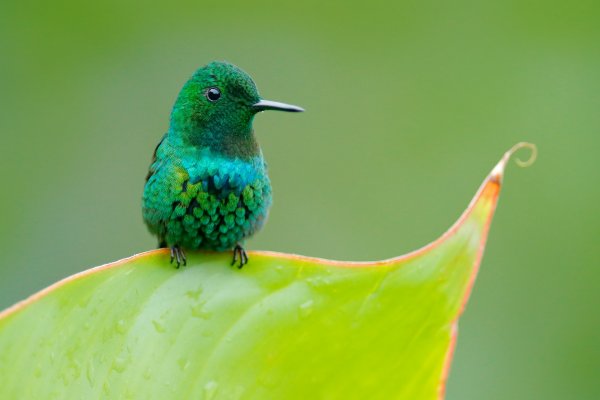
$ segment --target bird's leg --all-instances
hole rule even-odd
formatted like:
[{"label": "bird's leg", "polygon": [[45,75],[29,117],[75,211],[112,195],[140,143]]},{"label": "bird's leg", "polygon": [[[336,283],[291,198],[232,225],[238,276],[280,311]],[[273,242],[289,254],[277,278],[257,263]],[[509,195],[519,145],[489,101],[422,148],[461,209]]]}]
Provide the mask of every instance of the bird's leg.
[{"label": "bird's leg", "polygon": [[[176,258],[175,254],[176,252],[176,247],[171,247],[170,250],[170,263],[173,264],[173,263]],[[177,263],[176,268],[179,268],[179,263],[177,260]]]},{"label": "bird's leg", "polygon": [[180,265],[186,266],[187,261],[186,258],[184,251],[178,246],[173,246],[170,250],[170,261],[172,264],[175,260],[176,268],[179,269]]},{"label": "bird's leg", "polygon": [[244,265],[248,263],[248,256],[242,245],[238,243],[234,248],[233,251],[233,259],[231,265],[235,265],[238,260],[239,256],[239,260],[238,269],[241,269]]}]

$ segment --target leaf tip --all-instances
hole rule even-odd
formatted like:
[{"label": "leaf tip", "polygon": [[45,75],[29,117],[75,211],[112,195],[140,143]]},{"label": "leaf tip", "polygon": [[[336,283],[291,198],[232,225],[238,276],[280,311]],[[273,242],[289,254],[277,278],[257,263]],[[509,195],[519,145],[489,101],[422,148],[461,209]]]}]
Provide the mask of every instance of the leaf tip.
[{"label": "leaf tip", "polygon": [[499,163],[495,166],[490,175],[490,178],[495,181],[501,182],[504,172],[506,165],[512,156],[518,151],[522,149],[530,149],[530,155],[528,159],[524,160],[517,158],[516,157],[515,162],[518,166],[523,168],[531,166],[537,159],[537,147],[535,144],[527,142],[519,142],[511,147],[508,151],[506,151]]},{"label": "leaf tip", "polygon": [[507,153],[509,158],[516,152],[521,149],[526,148],[530,150],[530,155],[528,159],[524,161],[518,158],[515,159],[515,163],[520,167],[528,167],[532,165],[536,161],[538,152],[535,144],[527,142],[519,142],[512,147]]}]

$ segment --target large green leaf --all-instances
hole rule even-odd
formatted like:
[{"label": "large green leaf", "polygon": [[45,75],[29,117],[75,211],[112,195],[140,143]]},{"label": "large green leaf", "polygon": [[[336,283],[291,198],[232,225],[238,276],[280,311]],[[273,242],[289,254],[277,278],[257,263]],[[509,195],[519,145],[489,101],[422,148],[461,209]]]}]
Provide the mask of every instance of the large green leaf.
[{"label": "large green leaf", "polygon": [[88,399],[99,398],[166,399],[433,399],[441,397],[455,339],[457,320],[473,283],[499,192],[503,170],[511,152],[507,152],[480,188],[473,201],[454,226],[439,239],[421,249],[401,257],[370,263],[341,262],[268,252],[250,252],[250,263],[241,270],[229,266],[231,254],[190,253],[188,266],[178,270],[170,266],[167,250],[151,251],[69,277],[0,314],[0,399]]}]

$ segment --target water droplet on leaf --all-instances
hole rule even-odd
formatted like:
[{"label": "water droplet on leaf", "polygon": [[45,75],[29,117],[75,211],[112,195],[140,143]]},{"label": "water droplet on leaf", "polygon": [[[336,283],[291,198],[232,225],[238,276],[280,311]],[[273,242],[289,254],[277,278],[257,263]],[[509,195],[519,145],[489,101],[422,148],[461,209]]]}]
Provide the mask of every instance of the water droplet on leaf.
[{"label": "water droplet on leaf", "polygon": [[206,319],[207,319],[213,314],[204,307],[205,303],[204,302],[200,302],[192,306],[192,316],[199,318]]},{"label": "water droplet on leaf", "polygon": [[215,380],[211,380],[204,385],[204,389],[205,399],[208,400],[212,400],[214,397],[218,388],[218,384]]},{"label": "water droplet on leaf", "polygon": [[300,305],[299,308],[299,312],[301,317],[305,317],[309,316],[312,312],[313,311],[314,301],[312,300],[308,300]]},{"label": "water droplet on leaf", "polygon": [[185,371],[190,364],[189,360],[186,358],[182,358],[184,357],[177,359],[177,362],[179,366],[182,371]]},{"label": "water droplet on leaf", "polygon": [[155,330],[159,333],[164,333],[166,330],[165,326],[159,321],[155,320],[152,321]]},{"label": "water droplet on leaf", "polygon": [[124,320],[122,319],[118,321],[116,327],[116,331],[120,334],[124,334],[126,330],[126,325]]},{"label": "water droplet on leaf", "polygon": [[199,298],[203,290],[202,287],[200,287],[196,289],[198,290],[190,290],[186,292],[186,295],[190,298],[196,300]]},{"label": "water droplet on leaf", "polygon": [[127,364],[127,360],[125,357],[119,356],[114,361],[112,365],[112,369],[119,373],[122,373],[125,369]]}]

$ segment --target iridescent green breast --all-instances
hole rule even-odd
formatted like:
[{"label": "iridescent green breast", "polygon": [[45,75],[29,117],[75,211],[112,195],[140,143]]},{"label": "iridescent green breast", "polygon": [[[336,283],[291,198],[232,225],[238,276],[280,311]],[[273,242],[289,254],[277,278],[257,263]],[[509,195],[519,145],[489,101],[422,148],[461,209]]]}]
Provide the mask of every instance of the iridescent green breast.
[{"label": "iridescent green breast", "polygon": [[162,143],[157,149],[156,156],[151,166],[143,197],[143,217],[150,230],[159,237],[160,241],[171,247],[177,246],[188,249],[207,249],[220,251],[230,249],[260,228],[266,219],[271,202],[271,188],[262,156],[253,157],[250,161],[213,155],[208,150],[190,151],[183,155],[176,155],[170,151],[168,144]]}]

